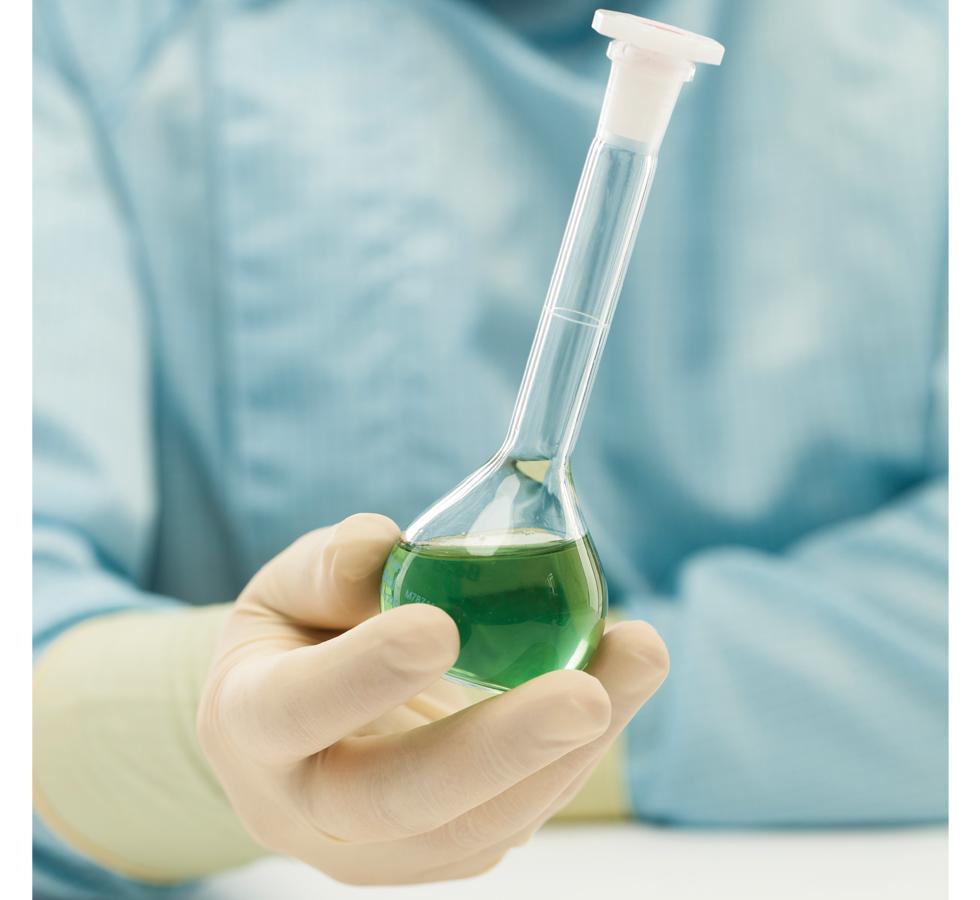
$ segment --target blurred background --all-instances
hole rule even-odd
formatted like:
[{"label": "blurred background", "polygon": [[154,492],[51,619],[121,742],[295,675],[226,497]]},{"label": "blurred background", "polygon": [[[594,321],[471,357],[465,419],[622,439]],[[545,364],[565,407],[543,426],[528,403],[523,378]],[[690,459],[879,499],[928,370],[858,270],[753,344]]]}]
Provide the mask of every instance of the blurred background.
[{"label": "blurred background", "polygon": [[[576,486],[608,580],[613,614],[652,621],[671,648],[672,676],[630,728],[615,789],[585,825],[555,825],[464,896],[527,890],[533,880],[571,893],[599,871],[615,895],[734,896],[940,897],[944,894],[946,789],[946,7],[942,2],[659,0],[616,7],[710,36],[727,46],[721,67],[702,66],[678,100],[575,457]],[[607,41],[590,30],[594,1],[104,2],[35,4],[35,334],[35,503],[52,566],[41,562],[34,604],[38,650],[73,623],[120,605],[87,585],[59,548],[83,533],[135,591],[199,605],[232,599],[259,566],[300,533],[363,510],[386,513],[403,526],[495,451],[503,437],[608,76]],[[298,864],[264,863],[201,888],[203,896],[266,896],[295,878],[295,896],[335,896]]]}]

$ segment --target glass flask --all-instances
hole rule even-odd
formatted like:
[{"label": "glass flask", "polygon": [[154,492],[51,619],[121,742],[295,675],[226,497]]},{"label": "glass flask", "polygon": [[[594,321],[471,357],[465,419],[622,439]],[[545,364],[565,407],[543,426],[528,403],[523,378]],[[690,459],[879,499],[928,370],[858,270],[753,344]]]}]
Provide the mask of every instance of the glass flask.
[{"label": "glass flask", "polygon": [[592,27],[612,39],[608,52],[612,65],[597,131],[587,156],[506,437],[494,456],[412,522],[390,554],[381,579],[382,611],[408,603],[429,603],[444,609],[458,626],[461,650],[448,678],[494,690],[507,690],[550,670],[586,667],[600,640],[607,610],[607,586],[574,490],[570,460],[613,315],[656,165],[656,155],[681,86],[693,76],[695,62],[719,63],[724,49],[712,40],[638,17],[599,10]]}]

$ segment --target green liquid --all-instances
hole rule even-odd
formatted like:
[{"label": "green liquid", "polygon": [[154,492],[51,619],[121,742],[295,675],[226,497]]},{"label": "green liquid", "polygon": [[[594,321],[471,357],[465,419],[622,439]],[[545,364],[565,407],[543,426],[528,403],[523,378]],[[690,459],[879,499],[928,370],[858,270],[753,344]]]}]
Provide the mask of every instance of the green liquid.
[{"label": "green liquid", "polygon": [[460,636],[460,654],[448,675],[452,678],[491,689],[506,690],[553,669],[585,668],[600,639],[607,607],[606,584],[590,537],[573,540],[550,539],[545,532],[524,531],[501,535],[499,546],[466,545],[458,537],[414,545],[401,540],[394,548],[384,570],[381,589],[382,611],[408,603],[430,603],[446,611],[455,620]]}]

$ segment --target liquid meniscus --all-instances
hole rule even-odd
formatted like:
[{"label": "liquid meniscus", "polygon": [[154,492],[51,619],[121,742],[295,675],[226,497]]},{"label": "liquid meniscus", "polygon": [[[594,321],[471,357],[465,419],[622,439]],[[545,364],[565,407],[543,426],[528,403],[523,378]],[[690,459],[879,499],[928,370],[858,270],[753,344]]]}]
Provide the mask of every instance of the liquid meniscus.
[{"label": "liquid meniscus", "polygon": [[446,611],[456,622],[460,638],[460,653],[448,677],[495,690],[507,690],[550,670],[586,667],[601,637],[607,606],[607,589],[593,544],[588,536],[569,541],[532,528],[500,534],[447,538],[421,543],[400,541],[391,552],[382,577],[381,604],[383,611],[409,603],[429,603]]}]

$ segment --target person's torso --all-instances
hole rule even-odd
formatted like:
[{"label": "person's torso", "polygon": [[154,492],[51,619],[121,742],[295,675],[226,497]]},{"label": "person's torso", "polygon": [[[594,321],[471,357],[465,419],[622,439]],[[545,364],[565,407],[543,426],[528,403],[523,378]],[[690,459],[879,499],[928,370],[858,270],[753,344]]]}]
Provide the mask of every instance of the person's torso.
[{"label": "person's torso", "polygon": [[[146,268],[146,297],[155,370],[160,519],[150,587],[197,603],[229,599],[253,570],[304,531],[364,510],[387,513],[403,526],[492,453],[503,437],[608,72],[603,39],[588,33],[589,9],[567,14],[569,25],[521,35],[479,5],[349,1],[144,6],[104,54],[127,65],[92,70]],[[776,550],[813,529],[867,512],[922,478],[933,464],[927,433],[941,316],[944,240],[944,14],[886,4],[736,4],[701,0],[640,4],[640,12],[715,36],[729,46],[721,69],[701,69],[678,103],[574,460],[577,486],[615,597],[619,591],[668,585],[681,560],[701,548],[731,543]],[[98,21],[68,24],[98,60]]]}]

